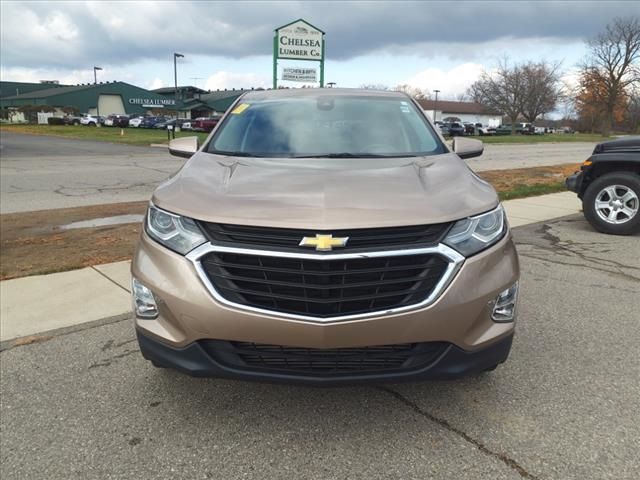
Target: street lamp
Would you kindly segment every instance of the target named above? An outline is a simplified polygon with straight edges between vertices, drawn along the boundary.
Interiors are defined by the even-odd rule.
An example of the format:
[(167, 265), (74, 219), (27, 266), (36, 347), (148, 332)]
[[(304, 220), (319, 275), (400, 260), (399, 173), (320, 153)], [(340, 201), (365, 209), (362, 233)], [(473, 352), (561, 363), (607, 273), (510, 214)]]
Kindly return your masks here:
[(435, 124), (436, 118), (437, 105), (438, 97), (438, 93), (441, 91), (437, 89), (435, 91), (434, 89), (435, 95), (434, 107), (433, 112), (433, 121)]
[(336, 84), (336, 82), (328, 82), (327, 84), (328, 88), (333, 88)]
[(174, 78), (175, 94), (175, 98), (177, 104), (178, 98), (178, 93), (177, 72), (177, 58), (184, 58), (184, 55), (179, 53), (175, 53), (173, 54), (174, 64)]
[[(96, 109), (96, 113), (98, 118), (96, 120), (96, 126), (99, 126), (100, 122), (99, 121), (99, 116), (100, 112), (99, 111), (99, 107), (100, 95), (98, 95), (98, 99)], [(100, 67), (96, 66), (93, 67), (94, 75), (94, 85), (98, 84), (97, 83), (97, 71), (100, 70), (104, 70)]]
[(95, 73), (99, 70), (104, 70), (100, 67), (96, 66), (93, 67), (94, 75), (94, 85), (97, 84), (97, 73)]

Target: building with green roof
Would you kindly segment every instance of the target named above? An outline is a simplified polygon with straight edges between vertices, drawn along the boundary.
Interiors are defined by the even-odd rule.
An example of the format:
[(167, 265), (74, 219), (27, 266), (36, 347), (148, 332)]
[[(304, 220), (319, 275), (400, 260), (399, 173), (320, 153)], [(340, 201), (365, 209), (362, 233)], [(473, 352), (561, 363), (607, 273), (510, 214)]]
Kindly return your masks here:
[[(0, 98), (0, 108), (4, 109), (11, 108), (15, 109), (28, 105), (52, 107), (59, 110), (66, 107), (73, 107), (81, 113), (87, 113), (97, 115), (124, 114), (138, 114), (158, 109), (177, 110), (176, 100), (124, 82), (115, 81), (93, 84), (68, 85), (40, 84), (46, 87), (41, 89), (17, 87), (18, 94), (13, 94), (16, 82), (0, 82), (2, 94)], [(5, 96), (5, 92), (13, 93)]]

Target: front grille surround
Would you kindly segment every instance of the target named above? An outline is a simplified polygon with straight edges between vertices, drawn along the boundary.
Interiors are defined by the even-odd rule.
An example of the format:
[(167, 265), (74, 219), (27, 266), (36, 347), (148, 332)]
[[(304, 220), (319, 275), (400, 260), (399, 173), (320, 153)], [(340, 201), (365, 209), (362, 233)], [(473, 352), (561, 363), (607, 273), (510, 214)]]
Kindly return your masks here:
[[(242, 310), (261, 314), (266, 316), (326, 324), (336, 322), (360, 319), (405, 312), (425, 307), (435, 302), (454, 277), (464, 261), (464, 257), (456, 251), (446, 245), (440, 244), (434, 246), (414, 249), (374, 251), (375, 252), (321, 254), (248, 249), (216, 245), (206, 243), (192, 251), (187, 256), (194, 266), (202, 282), (214, 299), (223, 305)], [(446, 267), (439, 280), (426, 297), (419, 299), (409, 305), (385, 308), (381, 307), (364, 312), (352, 314), (338, 314), (322, 317), (315, 315), (310, 315), (278, 311), (268, 308), (258, 307), (230, 300), (215, 288), (202, 264), (203, 258), (213, 252), (218, 252), (245, 255), (306, 260), (344, 260), (368, 258), (395, 257), (404, 257), (431, 254), (437, 255), (446, 260)]]

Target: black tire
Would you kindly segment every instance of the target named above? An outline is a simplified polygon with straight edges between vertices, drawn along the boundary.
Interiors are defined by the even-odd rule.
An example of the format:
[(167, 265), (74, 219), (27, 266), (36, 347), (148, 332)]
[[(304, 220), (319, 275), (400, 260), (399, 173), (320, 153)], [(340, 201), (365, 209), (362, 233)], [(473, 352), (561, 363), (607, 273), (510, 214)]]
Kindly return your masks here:
[[(629, 235), (640, 232), (640, 211), (638, 203), (640, 200), (640, 175), (629, 172), (620, 171), (606, 174), (599, 177), (589, 184), (583, 196), (583, 209), (585, 217), (592, 227), (603, 233), (618, 235)], [(596, 201), (598, 197), (605, 188), (614, 186), (619, 186), (627, 189), (635, 194), (635, 200), (630, 201), (635, 208), (636, 212), (632, 217), (625, 221), (623, 215), (617, 218), (623, 223), (614, 224), (607, 221), (601, 217), (596, 206)], [(601, 213), (609, 211), (601, 209)], [(617, 190), (620, 192), (625, 190)]]
[(79, 121), (73, 121), (72, 124), (73, 126), (77, 126), (81, 124), (80, 123)]
[(89, 125), (88, 126), (92, 127), (96, 127), (96, 123), (95, 122), (91, 122), (87, 124)]

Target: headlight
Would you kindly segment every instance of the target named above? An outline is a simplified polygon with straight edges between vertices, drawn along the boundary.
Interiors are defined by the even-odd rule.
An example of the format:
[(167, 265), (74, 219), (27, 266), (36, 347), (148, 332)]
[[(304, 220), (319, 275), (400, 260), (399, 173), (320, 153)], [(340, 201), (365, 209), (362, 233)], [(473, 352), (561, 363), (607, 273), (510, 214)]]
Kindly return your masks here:
[(205, 238), (196, 224), (192, 219), (169, 213), (151, 205), (148, 211), (146, 225), (146, 231), (153, 239), (172, 250), (184, 255), (198, 246), (206, 242)]
[(479, 252), (498, 242), (502, 238), (506, 231), (506, 226), (504, 210), (500, 204), (496, 209), (481, 215), (467, 218), (456, 222), (448, 234), (443, 243), (455, 249), (467, 257)]

